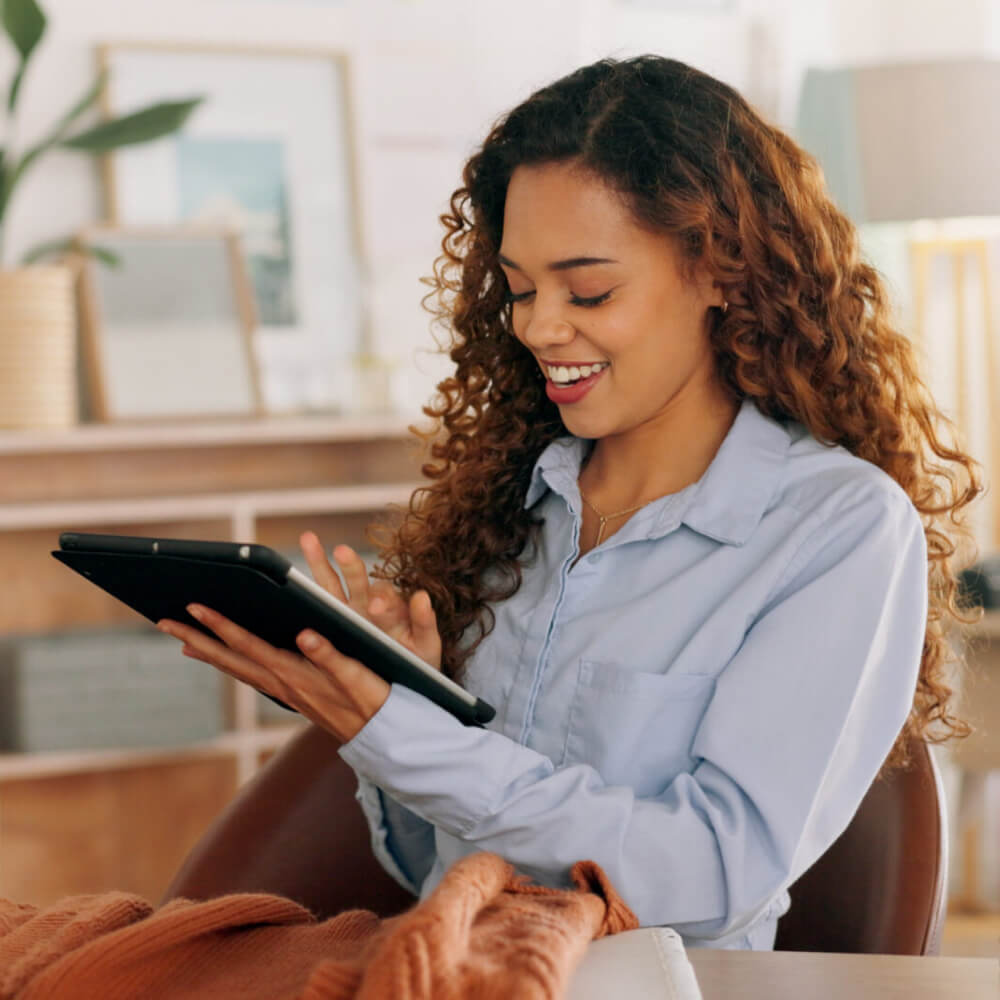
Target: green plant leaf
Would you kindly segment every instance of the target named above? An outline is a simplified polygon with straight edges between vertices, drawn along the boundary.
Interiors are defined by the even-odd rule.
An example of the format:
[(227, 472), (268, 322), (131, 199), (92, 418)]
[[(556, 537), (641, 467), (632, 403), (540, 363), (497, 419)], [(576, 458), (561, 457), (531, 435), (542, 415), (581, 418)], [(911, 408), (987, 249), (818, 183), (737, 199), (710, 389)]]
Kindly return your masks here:
[(61, 147), (93, 153), (103, 153), (127, 145), (147, 142), (172, 133), (181, 128), (193, 110), (204, 99), (200, 97), (184, 101), (160, 103), (123, 117), (105, 122), (74, 137), (58, 143)]
[[(77, 118), (96, 102), (107, 77), (102, 72), (88, 92), (67, 112), (48, 136), (29, 150), (14, 164), (8, 164), (0, 179), (0, 220), (2, 220), (14, 189), (28, 169), (47, 150), (59, 146), (97, 154), (130, 142), (137, 143), (160, 137), (181, 126), (191, 112), (203, 99), (199, 98), (171, 104), (161, 104), (111, 122), (106, 122), (67, 141), (66, 134)], [(109, 125), (121, 130), (124, 123), (124, 131), (132, 138), (106, 145), (115, 135), (101, 137)], [(140, 124), (134, 129), (128, 123), (138, 120)], [(159, 111), (166, 107), (166, 112)]]
[(19, 52), (23, 61), (27, 60), (43, 35), (46, 24), (46, 17), (35, 0), (4, 0), (2, 7), (2, 17), (4, 29)]
[(12, 80), (11, 86), (8, 94), (7, 107), (8, 112), (12, 112), (15, 107), (27, 64), (26, 61), (22, 61), (19, 66)]
[(20, 64), (13, 78), (8, 96), (7, 105), (9, 112), (14, 109), (30, 56), (43, 36), (46, 25), (45, 15), (34, 0), (2, 0), (2, 18), (4, 29), (21, 56)]
[(0, 219), (14, 188), (25, 172), (39, 156), (62, 141), (75, 121), (97, 101), (106, 80), (106, 72), (102, 72), (91, 88), (60, 120), (47, 137), (26, 152), (16, 164), (10, 174), (0, 173)]
[(105, 248), (97, 246), (89, 246), (78, 242), (76, 238), (67, 238), (38, 245), (27, 252), (22, 259), (22, 265), (29, 266), (36, 263), (41, 259), (51, 255), (63, 253), (81, 253), (91, 256), (112, 268), (117, 268), (121, 266), (121, 258), (113, 252)]
[(102, 70), (99, 74), (91, 88), (82, 96), (78, 102), (69, 109), (59, 121), (49, 136), (47, 141), (53, 145), (64, 137), (69, 128), (79, 117), (96, 103), (105, 85), (107, 78), (107, 70)]

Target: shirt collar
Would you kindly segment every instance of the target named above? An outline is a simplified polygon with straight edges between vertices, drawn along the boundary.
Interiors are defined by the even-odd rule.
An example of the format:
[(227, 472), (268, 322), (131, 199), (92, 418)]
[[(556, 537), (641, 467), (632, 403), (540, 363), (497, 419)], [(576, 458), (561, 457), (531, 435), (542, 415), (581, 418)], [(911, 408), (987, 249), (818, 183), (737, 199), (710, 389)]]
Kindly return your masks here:
[[(644, 537), (653, 538), (666, 534), (682, 522), (702, 534), (725, 543), (741, 545), (749, 538), (761, 519), (777, 486), (779, 470), (784, 460), (791, 440), (787, 429), (780, 423), (762, 414), (752, 400), (744, 399), (735, 420), (709, 467), (698, 482), (677, 493), (654, 502), (640, 513)], [(549, 489), (564, 497), (573, 513), (579, 513), (579, 491), (577, 483), (580, 467), (590, 447), (590, 441), (565, 435), (550, 443), (535, 462), (524, 505), (531, 508)]]

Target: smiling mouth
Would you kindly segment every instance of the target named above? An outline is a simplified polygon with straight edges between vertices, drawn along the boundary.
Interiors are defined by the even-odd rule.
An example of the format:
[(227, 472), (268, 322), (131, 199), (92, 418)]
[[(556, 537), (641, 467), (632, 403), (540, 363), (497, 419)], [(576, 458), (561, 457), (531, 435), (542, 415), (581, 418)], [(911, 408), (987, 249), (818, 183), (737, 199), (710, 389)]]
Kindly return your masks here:
[(604, 362), (579, 366), (544, 366), (547, 376), (557, 387), (565, 387), (596, 374), (609, 367), (609, 363)]

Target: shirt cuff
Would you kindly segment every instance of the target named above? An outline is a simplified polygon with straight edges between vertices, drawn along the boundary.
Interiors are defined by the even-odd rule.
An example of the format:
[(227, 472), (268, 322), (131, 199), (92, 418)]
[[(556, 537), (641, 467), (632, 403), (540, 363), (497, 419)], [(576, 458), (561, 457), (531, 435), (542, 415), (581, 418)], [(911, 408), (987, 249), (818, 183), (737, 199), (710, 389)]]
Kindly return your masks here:
[(535, 763), (536, 754), (502, 736), (483, 728), (466, 726), (425, 697), (401, 685), (393, 684), (383, 705), (353, 739), (340, 748), (340, 755), (355, 771), (417, 815), (454, 836), (463, 837), (499, 804), (512, 776), (525, 774), (525, 754)]

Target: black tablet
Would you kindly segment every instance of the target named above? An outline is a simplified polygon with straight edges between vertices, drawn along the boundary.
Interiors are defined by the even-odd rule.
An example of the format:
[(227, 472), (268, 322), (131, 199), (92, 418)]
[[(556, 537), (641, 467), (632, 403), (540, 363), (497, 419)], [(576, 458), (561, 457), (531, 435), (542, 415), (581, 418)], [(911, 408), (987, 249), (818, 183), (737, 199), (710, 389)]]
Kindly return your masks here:
[(305, 628), (311, 628), (331, 641), (344, 654), (358, 659), (389, 682), (403, 684), (428, 698), (467, 724), (480, 725), (492, 719), (496, 710), (456, 684), (332, 595), (271, 548), (256, 544), (65, 532), (59, 538), (60, 549), (51, 555), (153, 622), (166, 618), (183, 622), (215, 636), (186, 612), (186, 605), (197, 602), (216, 611), (279, 648), (299, 652), (294, 638)]

